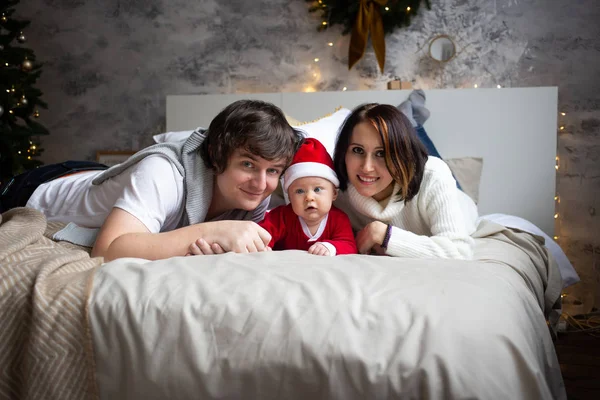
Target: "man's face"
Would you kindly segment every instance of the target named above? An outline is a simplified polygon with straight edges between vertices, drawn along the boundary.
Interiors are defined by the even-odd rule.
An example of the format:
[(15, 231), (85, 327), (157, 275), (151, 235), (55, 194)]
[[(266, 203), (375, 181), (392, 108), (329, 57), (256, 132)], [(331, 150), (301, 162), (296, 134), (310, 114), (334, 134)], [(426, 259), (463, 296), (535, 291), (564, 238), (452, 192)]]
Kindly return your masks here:
[(288, 196), (295, 214), (303, 218), (308, 225), (313, 225), (321, 222), (330, 210), (333, 202), (337, 196), (337, 190), (331, 181), (318, 177), (304, 177), (294, 180), (288, 189)]
[(248, 211), (253, 210), (276, 189), (281, 174), (286, 165), (285, 160), (281, 159), (269, 161), (250, 153), (243, 149), (237, 149), (233, 153), (226, 168), (222, 173), (215, 176), (215, 195), (220, 203), (218, 207), (225, 210), (232, 209), (242, 209)]

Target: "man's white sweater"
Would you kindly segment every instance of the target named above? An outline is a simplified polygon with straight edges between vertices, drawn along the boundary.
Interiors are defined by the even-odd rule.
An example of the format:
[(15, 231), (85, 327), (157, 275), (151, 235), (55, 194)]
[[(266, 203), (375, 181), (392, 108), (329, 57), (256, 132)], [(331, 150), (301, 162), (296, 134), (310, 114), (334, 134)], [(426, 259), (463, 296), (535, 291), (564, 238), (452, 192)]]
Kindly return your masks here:
[(426, 258), (471, 259), (473, 254), (473, 240), (470, 235), (476, 230), (475, 222), (477, 215), (476, 207), (472, 200), (459, 190), (449, 168), (445, 162), (438, 158), (430, 156), (426, 164), (423, 178), (419, 191), (415, 197), (408, 202), (398, 201), (396, 194), (399, 188), (397, 184), (389, 201), (378, 202), (374, 198), (361, 196), (351, 184), (345, 192), (340, 192), (336, 205), (348, 214), (354, 230), (358, 231), (374, 220), (393, 225), (390, 241), (385, 254), (392, 256), (418, 258)]

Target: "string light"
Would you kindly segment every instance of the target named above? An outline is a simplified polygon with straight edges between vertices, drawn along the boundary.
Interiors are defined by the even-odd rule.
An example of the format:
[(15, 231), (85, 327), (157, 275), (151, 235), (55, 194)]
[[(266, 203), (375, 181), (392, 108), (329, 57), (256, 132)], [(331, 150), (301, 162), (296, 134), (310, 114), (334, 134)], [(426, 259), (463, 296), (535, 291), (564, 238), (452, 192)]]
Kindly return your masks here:
[(347, 91), (347, 87), (343, 87), (342, 91)]
[(407, 7), (406, 11), (409, 12), (411, 11), (411, 7)]
[(560, 238), (558, 236), (554, 236), (554, 240), (558, 240)]
[(332, 47), (333, 46), (333, 42), (329, 42), (328, 45), (328, 46)]
[(315, 62), (319, 62), (319, 58), (315, 58), (314, 61)]
[(386, 6), (385, 9), (385, 11), (389, 11), (389, 7)]
[(566, 116), (566, 113), (564, 112), (559, 113), (563, 116)]
[(560, 126), (559, 128), (560, 130), (564, 130), (566, 128), (564, 126)]
[(557, 212), (554, 216), (554, 219), (556, 219), (560, 216), (559, 215)]
[(498, 84), (497, 87), (498, 89), (502, 88), (502, 86)]
[(325, 22), (324, 20), (322, 23), (323, 26), (326, 26), (327, 24), (326, 20)]
[(478, 84), (474, 84), (474, 88), (478, 88)]

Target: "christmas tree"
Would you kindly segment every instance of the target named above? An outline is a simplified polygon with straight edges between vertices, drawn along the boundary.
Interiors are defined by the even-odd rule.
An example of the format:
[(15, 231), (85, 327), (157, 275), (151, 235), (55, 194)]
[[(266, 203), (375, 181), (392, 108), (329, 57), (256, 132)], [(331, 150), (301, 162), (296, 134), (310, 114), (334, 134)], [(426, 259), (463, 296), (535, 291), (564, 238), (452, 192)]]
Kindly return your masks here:
[(41, 73), (41, 65), (37, 63), (33, 51), (22, 46), (26, 42), (25, 29), (31, 22), (13, 18), (14, 8), (20, 0), (3, 0), (0, 6), (0, 184), (10, 177), (43, 164), (38, 158), (42, 151), (39, 141), (39, 136), (48, 134), (48, 130), (35, 120), (40, 116), (39, 108), (47, 108), (46, 104), (40, 98), (43, 93), (34, 86)]

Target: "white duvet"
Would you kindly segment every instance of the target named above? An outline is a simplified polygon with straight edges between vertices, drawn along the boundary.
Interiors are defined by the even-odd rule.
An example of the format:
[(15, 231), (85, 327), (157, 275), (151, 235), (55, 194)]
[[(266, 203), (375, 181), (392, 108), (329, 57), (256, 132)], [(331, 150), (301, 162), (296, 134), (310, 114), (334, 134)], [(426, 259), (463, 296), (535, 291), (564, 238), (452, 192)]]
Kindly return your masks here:
[(524, 252), (506, 241), (488, 237), (476, 240), (476, 261), (422, 260), (357, 255), (328, 258), (296, 251), (175, 258), (152, 262), (136, 259), (120, 259), (104, 265), (96, 273), (89, 304), (89, 316), (96, 359), (96, 377), (102, 399), (442, 399), (465, 398), (490, 399), (538, 399), (565, 398), (563, 382), (543, 311), (561, 291), (558, 271), (538, 262), (546, 256), (540, 253), (531, 236), (522, 233), (529, 250)]

